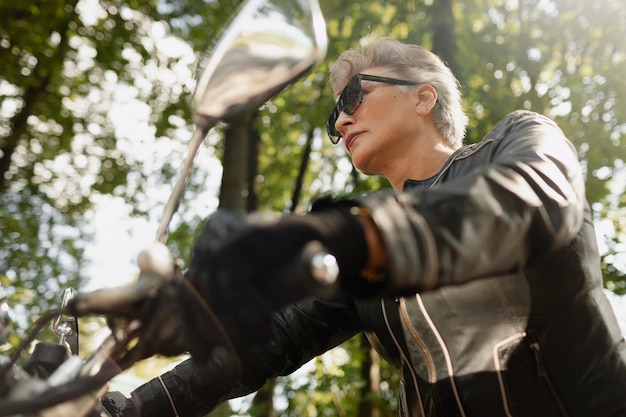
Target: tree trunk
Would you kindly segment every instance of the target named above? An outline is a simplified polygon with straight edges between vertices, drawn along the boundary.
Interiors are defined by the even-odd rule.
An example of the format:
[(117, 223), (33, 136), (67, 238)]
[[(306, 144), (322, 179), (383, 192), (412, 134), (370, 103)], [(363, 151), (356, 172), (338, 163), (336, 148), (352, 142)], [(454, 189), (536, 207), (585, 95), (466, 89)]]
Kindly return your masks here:
[(364, 334), (362, 333), (360, 343), (361, 347), (364, 353), (364, 357), (361, 369), (361, 379), (366, 382), (361, 389), (360, 396), (361, 400), (359, 406), (357, 417), (380, 417), (379, 399), (380, 383), (380, 359), (378, 353), (371, 347)]
[(259, 186), (257, 180), (259, 160), (260, 144), (260, 135), (254, 124), (258, 112), (255, 112), (249, 124), (247, 173), (248, 179), (248, 193), (246, 201), (246, 208), (247, 212), (252, 212), (258, 210), (258, 204)]
[(459, 69), (456, 62), (456, 42), (454, 30), (455, 22), (452, 7), (452, 0), (438, 0), (433, 3), (432, 10), (432, 18), (433, 44), (432, 51), (444, 60), (456, 75)]
[(302, 157), (298, 174), (295, 184), (293, 195), (292, 195), (290, 211), (295, 212), (297, 208), (300, 201), (302, 189), (309, 162), (312, 149), (312, 145), (314, 137), (313, 127), (311, 127), (307, 133), (307, 139), (305, 147), (304, 146)]
[(247, 204), (246, 204), (249, 191), (249, 174), (248, 169), (249, 165), (250, 143), (249, 139), (250, 135), (252, 116), (251, 114), (245, 114), (229, 123), (225, 130), (223, 160), (222, 158), (223, 173), (219, 197), (219, 208), (240, 212), (245, 212)]
[[(258, 159), (260, 140), (260, 136), (253, 123), (257, 112), (240, 116), (230, 122), (225, 131), (224, 153), (222, 158), (223, 172), (219, 198), (219, 208), (243, 212), (252, 212), (258, 208), (258, 192), (255, 185), (258, 168)], [(252, 417), (275, 417), (273, 398), (275, 386), (275, 380), (271, 379), (254, 396), (250, 412)]]
[(275, 417), (276, 413), (274, 409), (274, 404), (273, 399), (276, 382), (275, 379), (270, 379), (262, 388), (258, 390), (253, 399), (249, 412), (252, 417)]

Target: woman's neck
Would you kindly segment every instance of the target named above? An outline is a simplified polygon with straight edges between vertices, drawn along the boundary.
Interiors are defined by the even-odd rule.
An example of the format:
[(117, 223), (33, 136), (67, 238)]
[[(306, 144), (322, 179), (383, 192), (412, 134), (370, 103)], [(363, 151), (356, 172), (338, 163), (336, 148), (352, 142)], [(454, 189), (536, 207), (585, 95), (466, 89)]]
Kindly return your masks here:
[(441, 141), (436, 140), (429, 143), (422, 143), (419, 147), (415, 147), (400, 160), (384, 175), (390, 182), (395, 191), (401, 191), (406, 180), (424, 180), (430, 178), (438, 173), (455, 150), (450, 146)]

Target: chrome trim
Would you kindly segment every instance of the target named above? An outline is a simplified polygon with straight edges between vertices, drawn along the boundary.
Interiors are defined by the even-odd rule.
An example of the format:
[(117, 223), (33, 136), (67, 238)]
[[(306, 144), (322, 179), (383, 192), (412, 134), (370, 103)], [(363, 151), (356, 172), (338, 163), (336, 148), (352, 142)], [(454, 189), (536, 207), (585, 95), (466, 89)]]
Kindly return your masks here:
[(428, 324), (435, 336), (441, 348), (445, 358), (446, 366), (450, 378), (450, 382), (461, 416), (465, 417), (466, 416), (462, 405), (454, 377), (455, 375), (449, 351), (444, 341), (431, 318), (419, 294), (415, 294), (416, 299), (421, 310)]
[(421, 350), (424, 355), (429, 371), (429, 382), (434, 384), (436, 381), (436, 372), (434, 362), (425, 344), (422, 340), (417, 333), (415, 329), (412, 325), (406, 306), (405, 302), (404, 297), (400, 297), (400, 309), (401, 317), (407, 329), (410, 333), (413, 339)]
[[(418, 400), (421, 413), (422, 416), (426, 416), (425, 409), (422, 402), (422, 397), (420, 393), (416, 375), (411, 365), (411, 361), (407, 358), (405, 353), (399, 343), (390, 325), (385, 307), (385, 300), (381, 298), (381, 306), (384, 320), (388, 331), (401, 357), (401, 360), (404, 365), (401, 364), (401, 372), (403, 378), (405, 374), (402, 372), (402, 368), (406, 366), (410, 373), (411, 377), (413, 380), (413, 386), (416, 392), (416, 396)], [(403, 304), (403, 299), (404, 298), (400, 297), (396, 299), (398, 303)], [(409, 411), (407, 408), (407, 414)]]

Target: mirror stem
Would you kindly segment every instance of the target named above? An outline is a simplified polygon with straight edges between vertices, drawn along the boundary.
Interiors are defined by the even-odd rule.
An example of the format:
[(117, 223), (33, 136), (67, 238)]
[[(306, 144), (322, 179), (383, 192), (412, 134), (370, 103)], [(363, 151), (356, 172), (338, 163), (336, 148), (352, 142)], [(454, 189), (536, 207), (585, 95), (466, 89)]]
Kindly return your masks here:
[(201, 144), (211, 128), (217, 123), (213, 122), (207, 122), (202, 124), (198, 124), (195, 129), (188, 147), (187, 155), (181, 170), (180, 175), (165, 207), (163, 215), (156, 236), (158, 242), (164, 243), (168, 227), (171, 220), (178, 208), (184, 192), (187, 180), (191, 171), (193, 165), (193, 161), (198, 151)]

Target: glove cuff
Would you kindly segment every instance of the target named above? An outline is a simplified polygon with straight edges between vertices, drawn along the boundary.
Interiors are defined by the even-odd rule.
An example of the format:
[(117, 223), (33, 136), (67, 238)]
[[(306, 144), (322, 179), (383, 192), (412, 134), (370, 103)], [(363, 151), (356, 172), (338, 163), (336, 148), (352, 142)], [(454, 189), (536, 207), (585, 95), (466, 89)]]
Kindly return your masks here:
[(358, 258), (358, 262), (351, 264), (343, 265), (339, 264), (340, 268), (340, 286), (345, 290), (351, 294), (362, 297), (368, 297), (380, 293), (385, 286), (388, 274), (388, 271), (384, 269), (374, 268), (367, 265), (370, 255), (365, 230), (364, 223), (370, 223), (372, 227), (377, 228), (369, 210), (360, 206), (353, 205), (339, 211), (347, 218), (348, 224), (353, 224), (354, 229), (351, 234), (358, 236), (359, 242), (354, 242), (352, 248), (363, 256)]
[(379, 232), (389, 255), (389, 262), (387, 274), (383, 283), (370, 282), (364, 273), (355, 278), (355, 282), (350, 283), (351, 294), (357, 296), (402, 296), (432, 289), (437, 285), (438, 261), (435, 239), (424, 217), (414, 209), (418, 202), (417, 197), (406, 193), (386, 192), (378, 192), (359, 198), (353, 203), (365, 207), (370, 214), (372, 220)]

